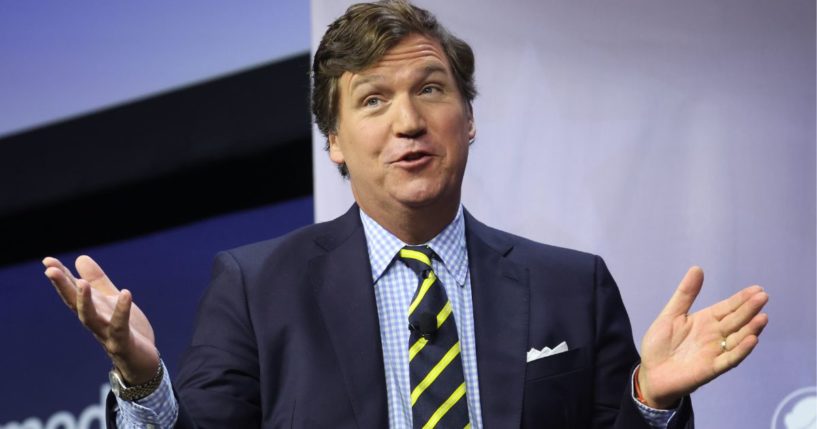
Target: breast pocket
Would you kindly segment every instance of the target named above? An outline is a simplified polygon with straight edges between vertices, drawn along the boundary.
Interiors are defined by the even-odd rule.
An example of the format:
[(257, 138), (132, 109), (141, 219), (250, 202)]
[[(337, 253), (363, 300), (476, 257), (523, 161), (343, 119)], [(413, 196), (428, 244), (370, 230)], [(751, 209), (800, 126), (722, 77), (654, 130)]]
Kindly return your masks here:
[(525, 381), (522, 427), (529, 428), (583, 428), (589, 423), (588, 419), (592, 406), (593, 374), (592, 358), (590, 348), (578, 348), (527, 363)]
[(526, 368), (526, 382), (549, 377), (579, 370), (588, 367), (590, 363), (590, 358), (586, 348), (576, 348), (554, 355), (538, 359), (527, 363)]

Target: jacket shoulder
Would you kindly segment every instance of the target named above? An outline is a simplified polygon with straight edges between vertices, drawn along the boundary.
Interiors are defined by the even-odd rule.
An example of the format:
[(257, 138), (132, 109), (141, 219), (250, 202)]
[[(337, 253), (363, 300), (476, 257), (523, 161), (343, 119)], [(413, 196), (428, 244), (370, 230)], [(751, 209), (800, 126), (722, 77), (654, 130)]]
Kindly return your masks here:
[(280, 265), (281, 263), (292, 264), (298, 261), (307, 261), (315, 256), (325, 253), (357, 232), (362, 228), (356, 206), (353, 206), (348, 212), (340, 217), (330, 221), (318, 223), (302, 227), (278, 237), (244, 245), (220, 252), (219, 256), (227, 254), (245, 269), (251, 268), (259, 264), (266, 265)]
[(595, 270), (598, 263), (604, 263), (598, 255), (582, 251), (539, 242), (508, 232), (488, 226), (478, 221), (469, 215), (467, 219), (467, 230), (471, 240), (480, 240), (492, 247), (506, 257), (513, 261), (529, 267), (536, 267), (581, 270), (579, 271)]

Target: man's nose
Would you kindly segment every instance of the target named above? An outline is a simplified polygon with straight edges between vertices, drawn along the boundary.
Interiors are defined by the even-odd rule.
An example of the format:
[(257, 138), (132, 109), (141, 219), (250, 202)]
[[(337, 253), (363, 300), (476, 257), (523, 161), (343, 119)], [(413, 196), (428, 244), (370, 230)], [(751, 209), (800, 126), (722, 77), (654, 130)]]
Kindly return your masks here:
[(404, 138), (416, 138), (422, 136), (426, 131), (426, 123), (423, 114), (416, 104), (416, 101), (409, 96), (401, 97), (395, 100), (395, 117), (393, 126), (395, 134), (399, 137)]

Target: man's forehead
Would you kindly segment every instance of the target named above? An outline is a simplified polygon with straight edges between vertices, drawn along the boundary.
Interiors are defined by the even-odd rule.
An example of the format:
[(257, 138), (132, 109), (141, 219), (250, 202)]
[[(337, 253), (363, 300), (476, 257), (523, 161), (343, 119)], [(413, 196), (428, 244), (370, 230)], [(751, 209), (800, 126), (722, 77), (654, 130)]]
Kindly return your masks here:
[[(391, 77), (395, 77), (391, 74), (383, 73), (383, 69), (371, 68), (357, 73), (345, 73), (342, 77), (350, 91), (354, 91), (356, 88), (366, 84), (374, 84), (386, 81)], [(449, 76), (449, 70), (442, 64), (437, 62), (435, 63), (428, 63), (423, 66), (407, 70), (405, 74), (414, 79), (424, 79), (430, 76), (437, 74), (444, 76)]]
[(393, 76), (396, 71), (404, 71), (408, 73), (420, 75), (428, 75), (436, 73), (441, 73), (450, 76), (450, 67), (441, 45), (435, 40), (422, 35), (411, 35), (406, 37), (384, 53), (384, 55), (372, 65), (362, 70), (356, 71), (347, 71), (341, 76), (341, 80), (352, 85), (349, 89), (364, 83), (385, 79)]
[(395, 45), (386, 51), (376, 64), (387, 64), (394, 61), (401, 61), (427, 57), (431, 58), (435, 58), (439, 61), (446, 62), (446, 58), (442, 47), (437, 40), (424, 35), (417, 34), (413, 34), (403, 38)]

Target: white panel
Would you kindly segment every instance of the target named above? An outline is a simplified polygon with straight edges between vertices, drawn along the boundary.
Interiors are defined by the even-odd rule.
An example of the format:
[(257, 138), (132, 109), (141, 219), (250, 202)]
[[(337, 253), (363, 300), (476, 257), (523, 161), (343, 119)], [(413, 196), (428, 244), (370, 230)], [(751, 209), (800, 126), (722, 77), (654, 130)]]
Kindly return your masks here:
[[(815, 78), (815, 2), (725, 1), (656, 2), (635, 0), (611, 2), (525, 1), (484, 4), (456, 0), (444, 2), (416, 2), (430, 8), (450, 30), (470, 43), (476, 52), (479, 95), (475, 107), (478, 136), (471, 150), (463, 197), (466, 207), (484, 222), (536, 240), (602, 254), (618, 281), (631, 316), (635, 336), (638, 341), (690, 264), (702, 265), (708, 277), (698, 303), (711, 304), (752, 283), (762, 283), (771, 294), (769, 326), (758, 349), (741, 367), (693, 395), (699, 427), (770, 427), (776, 406), (789, 392), (815, 384)], [(315, 138), (316, 220), (326, 220), (346, 210), (352, 198), (322, 150), (323, 139)], [(313, 50), (324, 28), (349, 2), (313, 0)]]

